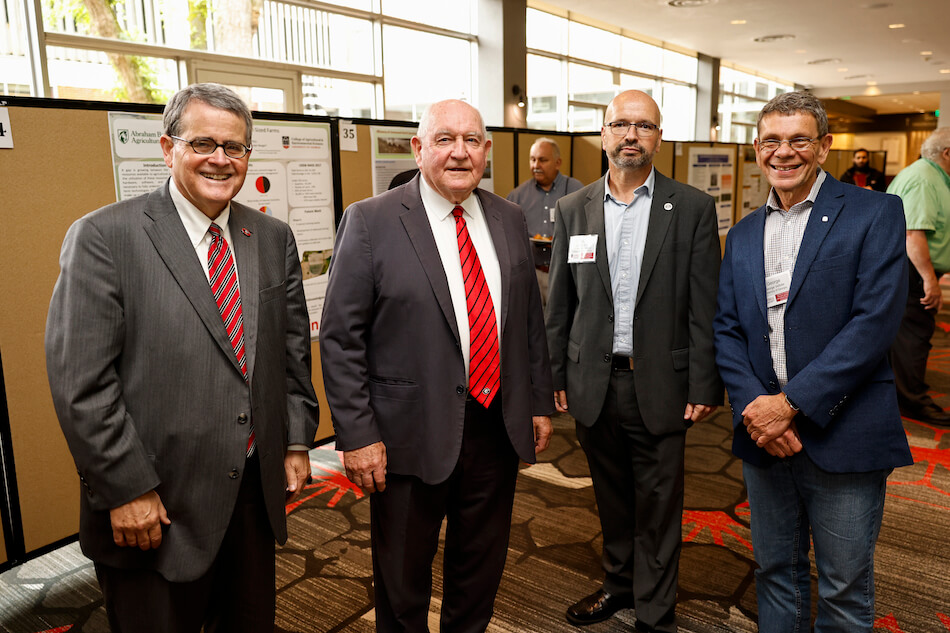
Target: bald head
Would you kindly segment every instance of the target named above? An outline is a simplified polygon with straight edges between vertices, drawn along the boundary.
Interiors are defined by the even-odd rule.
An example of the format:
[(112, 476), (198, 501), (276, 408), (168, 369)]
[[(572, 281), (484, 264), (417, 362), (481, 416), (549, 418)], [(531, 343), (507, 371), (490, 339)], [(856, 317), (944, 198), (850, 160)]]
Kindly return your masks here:
[(628, 109), (633, 108), (640, 112), (648, 113), (650, 117), (649, 121), (658, 126), (662, 125), (661, 114), (658, 106), (652, 97), (643, 91), (635, 90), (629, 90), (621, 93), (614, 97), (608, 105), (605, 115), (605, 122), (610, 122), (622, 119), (617, 117), (618, 112), (622, 112)]
[[(652, 167), (653, 158), (660, 147), (662, 134), (661, 126), (661, 114), (655, 101), (646, 92), (631, 90), (618, 94), (608, 105), (605, 115), (605, 124), (601, 129), (602, 146), (610, 162), (612, 177), (617, 176), (622, 172), (643, 174), (648, 169)], [(617, 123), (626, 123), (626, 126), (610, 126)]]

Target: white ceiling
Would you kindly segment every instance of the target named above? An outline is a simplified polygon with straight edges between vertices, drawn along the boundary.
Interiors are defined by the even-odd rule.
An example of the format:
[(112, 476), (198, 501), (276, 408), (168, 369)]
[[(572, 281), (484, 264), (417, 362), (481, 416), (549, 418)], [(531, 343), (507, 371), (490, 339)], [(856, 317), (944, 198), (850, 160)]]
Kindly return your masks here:
[[(548, 4), (637, 33), (695, 50), (710, 56), (811, 88), (820, 98), (850, 96), (855, 104), (863, 94), (872, 98), (860, 104), (883, 108), (879, 113), (916, 112), (921, 105), (931, 110), (939, 107), (939, 92), (950, 92), (950, 73), (940, 73), (941, 68), (950, 71), (950, 0), (797, 0), (786, 2), (770, 0), (544, 0)], [(789, 34), (792, 38), (763, 43), (754, 38)], [(915, 102), (903, 107), (889, 99), (899, 93), (902, 100)], [(888, 28), (892, 24), (905, 24), (903, 28)], [(876, 94), (888, 95), (885, 99), (877, 99)], [(744, 19), (745, 24), (731, 24)]]

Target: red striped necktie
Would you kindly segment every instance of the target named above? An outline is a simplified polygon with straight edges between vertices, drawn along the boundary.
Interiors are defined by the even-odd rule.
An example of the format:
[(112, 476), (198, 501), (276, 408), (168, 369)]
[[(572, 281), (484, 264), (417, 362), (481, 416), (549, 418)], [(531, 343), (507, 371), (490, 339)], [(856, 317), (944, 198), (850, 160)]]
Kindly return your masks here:
[[(216, 223), (212, 223), (209, 228), (212, 239), (208, 254), (209, 279), (212, 291), (245, 382), (248, 378), (246, 364), (244, 341), (243, 315), (240, 294), (235, 266), (230, 247), (223, 235), (221, 229)], [(256, 440), (253, 423), (250, 426), (246, 453), (249, 457), (253, 452)]]
[(470, 331), (470, 353), (469, 390), (475, 400), (487, 408), (498, 391), (500, 381), (499, 348), (496, 319), (492, 300), (478, 256), (470, 237), (461, 206), (456, 206), (452, 212), (455, 218), (458, 244), (463, 278), (465, 289)]

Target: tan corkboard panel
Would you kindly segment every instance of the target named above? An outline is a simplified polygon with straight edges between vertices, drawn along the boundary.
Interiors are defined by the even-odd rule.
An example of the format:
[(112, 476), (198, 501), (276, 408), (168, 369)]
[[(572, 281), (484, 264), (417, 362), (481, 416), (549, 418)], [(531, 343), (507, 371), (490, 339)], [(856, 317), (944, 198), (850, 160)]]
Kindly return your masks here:
[(656, 170), (666, 176), (672, 178), (674, 167), (674, 155), (675, 143), (671, 141), (661, 143), (660, 148), (654, 157), (653, 163)]
[[(101, 206), (115, 201), (107, 112), (13, 107), (9, 110), (15, 145), (13, 150), (0, 150), (0, 173), (4, 174), (5, 228), (0, 234), (0, 294), (12, 309), (0, 310), (0, 345), (3, 351), (4, 371), (25, 546), (27, 553), (78, 532), (79, 485), (74, 465), (54, 413), (45, 370), (44, 332), (49, 300), (59, 271), (58, 255), (65, 232), (75, 219)], [(65, 141), (79, 153), (72, 157), (62, 154)]]
[(597, 135), (575, 136), (573, 140), (572, 171), (571, 175), (581, 181), (585, 186), (592, 183), (603, 176), (602, 167), (602, 154), (601, 137)]
[(373, 196), (373, 174), (371, 133), (369, 125), (361, 124), (356, 126), (358, 152), (344, 151), (340, 152), (340, 162), (342, 193), (342, 205), (343, 209), (354, 203), (369, 197)]
[(494, 193), (502, 197), (506, 197), (516, 185), (514, 181), (514, 134), (509, 132), (491, 132), (492, 142), (492, 175), (494, 186)]

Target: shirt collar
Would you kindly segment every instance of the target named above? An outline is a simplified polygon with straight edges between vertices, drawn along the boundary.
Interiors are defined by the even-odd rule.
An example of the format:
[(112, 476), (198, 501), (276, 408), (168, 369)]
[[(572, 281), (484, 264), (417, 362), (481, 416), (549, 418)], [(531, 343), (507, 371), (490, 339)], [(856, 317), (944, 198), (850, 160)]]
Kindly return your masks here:
[[(797, 210), (804, 208), (803, 205), (810, 207), (814, 205), (816, 199), (819, 191), (828, 174), (818, 167), (817, 177), (806, 199), (792, 206), (789, 211)], [(767, 203), (767, 213), (784, 210), (773, 187), (770, 191)]]
[[(650, 171), (648, 176), (642, 185), (641, 185), (634, 191), (639, 192), (645, 188), (645, 192), (648, 197), (652, 197), (655, 183), (655, 167), (650, 169)], [(609, 199), (619, 204), (629, 204), (618, 200), (611, 195), (609, 184), (609, 170), (604, 178), (604, 186), (605, 190), (604, 197), (604, 203)]]
[[(443, 221), (451, 214), (456, 205), (446, 199), (433, 189), (426, 180), (424, 174), (420, 174), (420, 194), (425, 208), (428, 214), (433, 218), (439, 221)], [(459, 206), (463, 208), (465, 215), (470, 218), (480, 209), (477, 197), (473, 191), (466, 199), (461, 202)]]
[(534, 183), (536, 188), (540, 191), (544, 193), (549, 193), (553, 192), (557, 188), (559, 184), (562, 179), (562, 176), (559, 171), (552, 182), (550, 190), (545, 190), (535, 179)]
[(933, 161), (929, 159), (924, 158), (943, 178), (946, 183), (950, 186), (950, 176), (940, 165)]
[[(212, 221), (184, 196), (177, 187), (173, 178), (169, 178), (169, 191), (174, 204), (194, 248), (204, 240)], [(227, 229), (230, 212), (230, 202), (214, 221), (224, 233)]]

